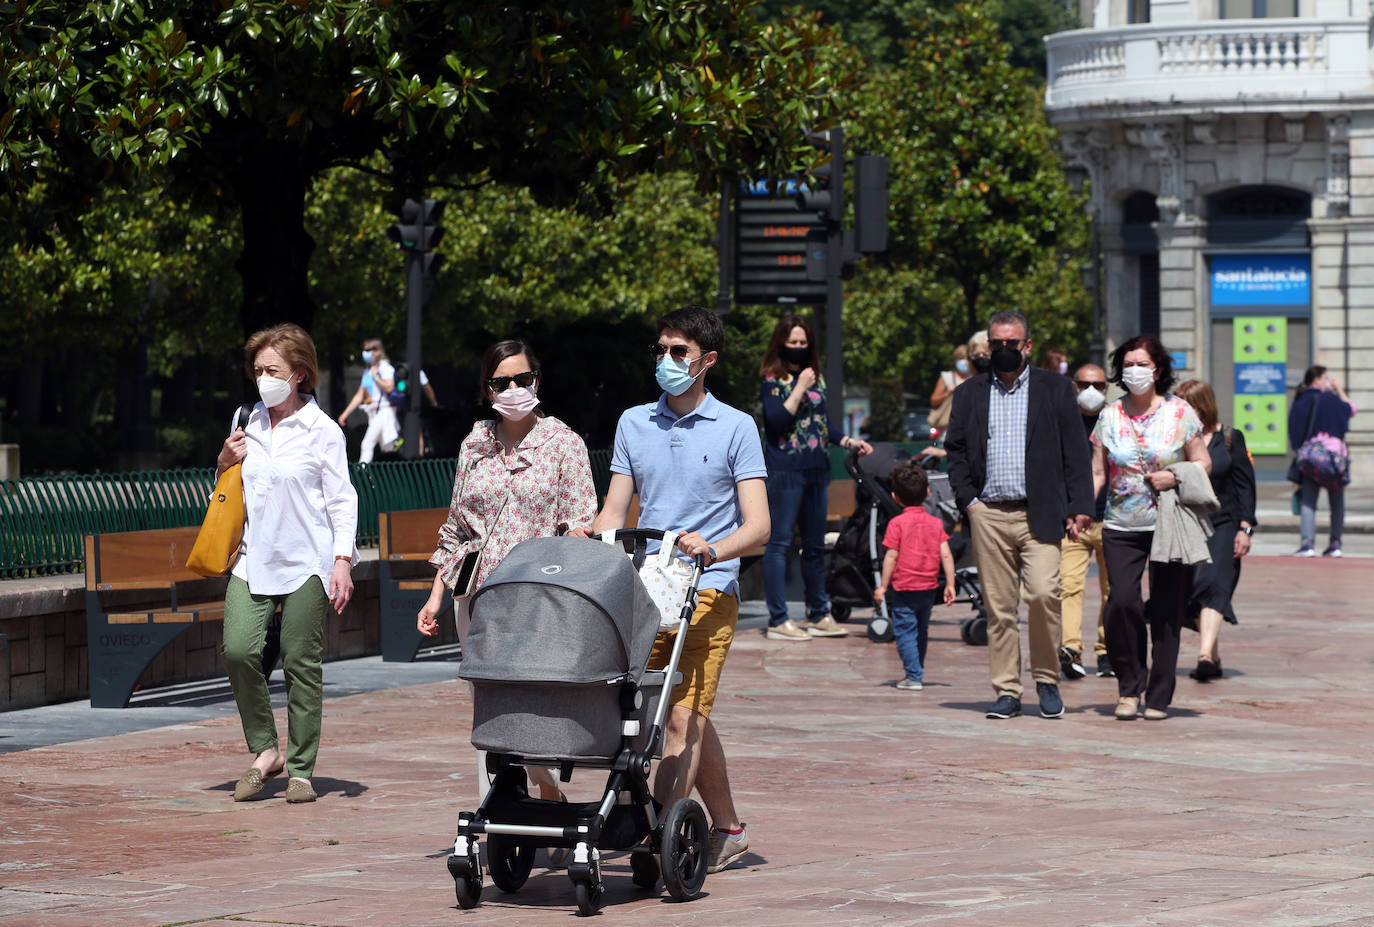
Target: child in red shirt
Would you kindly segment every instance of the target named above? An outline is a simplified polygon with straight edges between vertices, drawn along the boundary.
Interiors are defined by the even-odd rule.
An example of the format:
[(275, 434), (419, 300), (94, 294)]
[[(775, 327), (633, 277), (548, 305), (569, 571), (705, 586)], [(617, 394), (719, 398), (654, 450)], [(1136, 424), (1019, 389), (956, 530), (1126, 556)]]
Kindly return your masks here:
[(926, 656), (930, 615), (939, 587), (939, 574), (942, 567), (946, 581), (942, 600), (947, 607), (955, 600), (953, 557), (943, 523), (921, 507), (929, 491), (927, 474), (915, 461), (907, 461), (894, 470), (891, 479), (894, 497), (906, 508), (889, 522), (882, 542), (886, 552), (883, 561), (880, 586), (874, 592), (875, 602), (887, 602), (897, 648), (905, 670), (905, 678), (896, 684), (896, 688), (911, 691), (922, 689), (923, 669)]

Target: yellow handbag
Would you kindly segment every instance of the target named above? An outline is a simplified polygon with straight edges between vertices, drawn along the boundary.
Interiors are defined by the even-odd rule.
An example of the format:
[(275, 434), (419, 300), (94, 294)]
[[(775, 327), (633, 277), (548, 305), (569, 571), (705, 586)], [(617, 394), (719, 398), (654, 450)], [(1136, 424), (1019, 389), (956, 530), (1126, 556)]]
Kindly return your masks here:
[[(224, 576), (230, 572), (242, 541), (246, 518), (241, 463), (236, 463), (221, 473), (211, 496), (208, 509), (186, 564), (187, 568), (202, 576), (209, 577)], [(244, 429), (251, 406), (244, 405), (240, 410), (236, 429)]]

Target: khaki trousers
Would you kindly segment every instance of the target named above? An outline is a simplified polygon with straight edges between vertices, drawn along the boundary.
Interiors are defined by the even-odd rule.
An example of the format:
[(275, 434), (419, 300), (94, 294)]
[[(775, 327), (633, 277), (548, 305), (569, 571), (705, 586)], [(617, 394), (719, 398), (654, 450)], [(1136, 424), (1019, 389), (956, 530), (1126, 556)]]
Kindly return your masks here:
[(1089, 532), (1081, 535), (1076, 541), (1066, 537), (1061, 543), (1060, 575), (1062, 611), (1062, 644), (1079, 654), (1083, 654), (1082, 637), (1082, 624), (1087, 573), (1092, 557), (1096, 557), (1101, 598), (1094, 651), (1099, 656), (1107, 653), (1104, 622), (1110, 587), (1102, 544), (1102, 524), (1095, 521)]
[(1032, 676), (1037, 683), (1058, 684), (1060, 673), (1057, 653), (1061, 638), (1060, 569), (1060, 544), (1040, 541), (1031, 534), (1025, 504), (983, 503), (968, 511), (974, 551), (988, 617), (989, 658), (992, 684), (996, 695), (1022, 696), (1020, 636), (1018, 626), (1018, 608), (1023, 583), (1029, 612), (1028, 623)]

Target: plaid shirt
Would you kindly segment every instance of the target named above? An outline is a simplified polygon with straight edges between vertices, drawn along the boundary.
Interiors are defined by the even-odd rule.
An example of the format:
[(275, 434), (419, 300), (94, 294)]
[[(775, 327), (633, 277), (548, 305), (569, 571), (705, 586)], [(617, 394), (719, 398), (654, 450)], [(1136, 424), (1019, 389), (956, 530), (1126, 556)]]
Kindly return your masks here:
[(1029, 365), (1026, 365), (1009, 390), (995, 374), (989, 396), (986, 480), (978, 499), (984, 502), (1017, 502), (1027, 500), (1025, 467), (1028, 401)]

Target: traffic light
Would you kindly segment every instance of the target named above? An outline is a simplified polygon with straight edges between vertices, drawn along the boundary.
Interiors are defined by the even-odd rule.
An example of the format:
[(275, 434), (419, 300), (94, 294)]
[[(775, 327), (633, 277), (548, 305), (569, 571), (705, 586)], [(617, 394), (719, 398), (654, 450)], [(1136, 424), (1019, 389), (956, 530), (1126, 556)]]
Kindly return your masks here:
[(886, 157), (868, 154), (855, 157), (854, 181), (855, 191), (855, 235), (856, 251), (865, 254), (886, 252), (889, 232), (887, 213), (889, 202), (888, 178), (889, 174), (889, 161)]
[(395, 364), (392, 391), (385, 397), (388, 402), (395, 407), (398, 413), (406, 412), (409, 405), (409, 397), (408, 384), (409, 378), (408, 365), (404, 363)]
[[(387, 236), (406, 251), (427, 255), (437, 246), (443, 235), (443, 230), (439, 223), (444, 207), (443, 202), (427, 199), (420, 201), (407, 198), (402, 206), (395, 213), (401, 221), (388, 229)], [(425, 260), (425, 269), (428, 274), (431, 270), (433, 261)]]
[(799, 191), (796, 196), (797, 207), (804, 211), (815, 212), (829, 222), (842, 222), (844, 214), (844, 129), (836, 128), (807, 134), (806, 141), (814, 147), (830, 153), (829, 161), (810, 170), (810, 184)]

